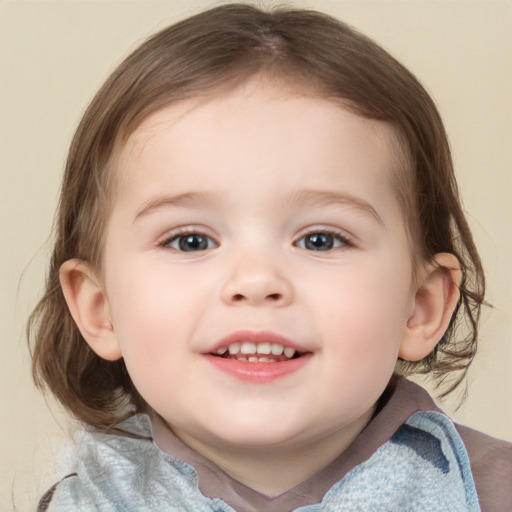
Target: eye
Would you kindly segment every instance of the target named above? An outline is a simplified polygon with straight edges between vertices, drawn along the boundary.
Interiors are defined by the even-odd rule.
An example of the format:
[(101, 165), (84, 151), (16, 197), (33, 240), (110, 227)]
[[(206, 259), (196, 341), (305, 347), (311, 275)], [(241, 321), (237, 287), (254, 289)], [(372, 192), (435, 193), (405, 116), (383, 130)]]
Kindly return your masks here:
[(298, 240), (297, 246), (304, 249), (314, 251), (327, 251), (349, 245), (349, 240), (340, 234), (320, 231), (309, 233)]
[(184, 252), (193, 252), (204, 251), (218, 246), (216, 242), (208, 236), (198, 233), (187, 233), (181, 235), (175, 236), (167, 240), (163, 245)]

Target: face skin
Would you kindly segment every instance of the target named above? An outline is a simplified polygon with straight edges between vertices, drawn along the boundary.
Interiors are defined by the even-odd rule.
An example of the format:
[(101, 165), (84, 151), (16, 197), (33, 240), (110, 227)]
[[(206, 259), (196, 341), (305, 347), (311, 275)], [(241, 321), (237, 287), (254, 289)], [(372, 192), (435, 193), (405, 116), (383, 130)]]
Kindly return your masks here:
[[(109, 359), (123, 356), (136, 388), (163, 421), (155, 419), (155, 439), (164, 450), (169, 429), (240, 481), (269, 494), (281, 493), (319, 469), (343, 451), (367, 423), (392, 374), (398, 356), (407, 351), (413, 316), (417, 314), (416, 285), (404, 222), (392, 184), (396, 165), (392, 132), (384, 123), (360, 117), (327, 100), (302, 95), (257, 80), (223, 95), (179, 103), (150, 116), (131, 136), (119, 159), (115, 200), (105, 239), (102, 287), (112, 340), (92, 347)], [(287, 370), (273, 371), (270, 364), (227, 362), (227, 370), (212, 353), (232, 341), (278, 342), (281, 336), (302, 355), (297, 360), (279, 365)]]

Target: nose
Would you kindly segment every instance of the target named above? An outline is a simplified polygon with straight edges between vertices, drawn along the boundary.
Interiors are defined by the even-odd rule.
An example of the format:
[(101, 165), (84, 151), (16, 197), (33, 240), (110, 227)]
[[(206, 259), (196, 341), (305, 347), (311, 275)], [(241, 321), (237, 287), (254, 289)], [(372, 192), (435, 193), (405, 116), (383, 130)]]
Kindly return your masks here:
[(290, 304), (293, 299), (293, 288), (289, 280), (277, 267), (270, 257), (240, 255), (237, 261), (230, 268), (231, 272), (225, 282), (221, 293), (223, 301), (230, 305), (242, 305), (282, 307)]

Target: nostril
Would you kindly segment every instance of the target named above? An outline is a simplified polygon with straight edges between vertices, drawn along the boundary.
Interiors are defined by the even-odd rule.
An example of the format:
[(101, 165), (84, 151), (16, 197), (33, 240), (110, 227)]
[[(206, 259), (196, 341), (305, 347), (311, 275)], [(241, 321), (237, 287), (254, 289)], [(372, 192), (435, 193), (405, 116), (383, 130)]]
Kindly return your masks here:
[[(268, 301), (272, 302), (276, 302), (282, 299), (282, 294), (278, 293), (272, 293), (274, 294), (269, 294), (265, 296), (265, 300)], [(243, 294), (237, 293), (239, 294), (234, 294), (232, 297), (232, 302), (241, 302), (245, 301), (248, 297), (247, 297)]]

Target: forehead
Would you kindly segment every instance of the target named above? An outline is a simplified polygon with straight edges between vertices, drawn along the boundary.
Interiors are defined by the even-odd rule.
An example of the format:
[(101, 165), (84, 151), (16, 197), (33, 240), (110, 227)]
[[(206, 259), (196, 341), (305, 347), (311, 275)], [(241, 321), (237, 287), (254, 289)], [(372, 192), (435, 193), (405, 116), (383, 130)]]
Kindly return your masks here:
[[(233, 85), (228, 83), (225, 88), (214, 88), (194, 97), (174, 102), (146, 117), (131, 134), (125, 147), (131, 150), (141, 149), (152, 136), (174, 125), (184, 126), (187, 122), (192, 123), (198, 118), (203, 124), (208, 120), (212, 123), (221, 123), (228, 126), (232, 114), (243, 108), (247, 114), (255, 105), (261, 116), (253, 115), (247, 116), (244, 125), (240, 126), (240, 119), (236, 119), (234, 129), (240, 133), (239, 127), (245, 128), (245, 133), (249, 134), (252, 128), (258, 129), (258, 121), (265, 121), (265, 117), (274, 113), (282, 114), (276, 110), (313, 113), (313, 109), (307, 108), (314, 104), (317, 112), (322, 114), (315, 119), (303, 117), (304, 122), (325, 122), (327, 112), (331, 118), (344, 114), (345, 119), (352, 118), (352, 128), (360, 131), (371, 132), (380, 138), (382, 143), (396, 153), (402, 153), (404, 149), (394, 127), (389, 123), (358, 115), (348, 116), (349, 111), (358, 114), (358, 107), (340, 97), (334, 97), (306, 83), (304, 79), (284, 76), (270, 76), (260, 73)], [(273, 125), (267, 121), (265, 129), (270, 131)]]
[[(219, 191), (243, 186), (251, 174), (256, 174), (259, 182), (265, 181), (272, 187), (291, 178), (305, 186), (325, 187), (325, 178), (334, 180), (342, 173), (347, 181), (352, 174), (352, 189), (359, 184), (376, 189), (384, 184), (392, 188), (393, 178), (399, 166), (399, 146), (393, 129), (386, 123), (362, 117), (349, 111), (341, 101), (330, 100), (287, 86), (271, 84), (267, 81), (253, 80), (231, 90), (182, 101), (167, 107), (151, 115), (131, 134), (118, 159), (117, 192), (156, 193), (158, 188), (165, 187), (177, 194), (190, 192), (190, 188), (210, 187)], [(322, 166), (324, 173), (317, 172)], [(151, 185), (154, 179), (154, 191)]]

